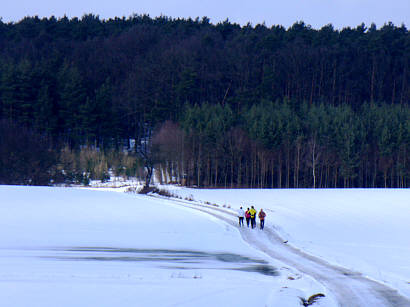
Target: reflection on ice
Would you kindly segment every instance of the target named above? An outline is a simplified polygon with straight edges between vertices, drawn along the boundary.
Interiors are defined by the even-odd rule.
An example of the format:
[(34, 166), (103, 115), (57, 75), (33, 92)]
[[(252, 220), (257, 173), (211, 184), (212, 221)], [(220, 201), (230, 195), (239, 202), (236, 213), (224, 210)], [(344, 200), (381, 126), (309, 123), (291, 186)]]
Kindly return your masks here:
[(269, 276), (278, 276), (279, 274), (276, 268), (270, 265), (264, 260), (249, 257), (231, 253), (214, 253), (198, 251), (182, 250), (150, 249), (121, 248), (105, 247), (70, 247), (72, 248), (53, 249), (46, 252), (47, 255), (39, 256), (44, 259), (50, 259), (66, 261), (107, 261), (149, 263), (154, 266), (156, 262), (162, 264), (157, 266), (166, 269), (197, 269), (235, 270), (246, 272), (255, 272)]

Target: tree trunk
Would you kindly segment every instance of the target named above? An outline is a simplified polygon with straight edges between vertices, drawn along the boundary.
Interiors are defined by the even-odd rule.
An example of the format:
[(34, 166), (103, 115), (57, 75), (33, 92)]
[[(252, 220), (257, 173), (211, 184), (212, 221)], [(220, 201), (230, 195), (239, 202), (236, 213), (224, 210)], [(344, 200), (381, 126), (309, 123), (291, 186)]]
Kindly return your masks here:
[(299, 187), (299, 176), (300, 164), (301, 146), (301, 142), (299, 138), (296, 142), (296, 158), (295, 163), (294, 180), (294, 187), (297, 188)]
[(311, 158), (312, 168), (313, 184), (313, 188), (316, 188), (316, 140), (314, 139), (313, 138), (312, 143), (311, 154), (312, 152)]
[(287, 144), (287, 149), (286, 166), (286, 188), (289, 188), (290, 186), (290, 154), (290, 146), (291, 145)]
[(237, 187), (240, 188), (241, 186), (241, 178), (242, 166), (241, 157), (239, 156), (238, 160), (238, 164), (237, 179)]
[(200, 182), (201, 178), (201, 144), (199, 144), (197, 160), (197, 187), (200, 187), (201, 185), (201, 180)]
[(270, 160), (271, 162), (271, 187), (274, 188), (274, 160), (272, 155)]
[(148, 188), (150, 184), (153, 172), (153, 167), (151, 166), (146, 166), (147, 172), (145, 180), (145, 185), (144, 187)]
[(278, 188), (282, 188), (282, 157), (280, 152), (279, 151), (278, 158)]
[(231, 164), (230, 162), (231, 166), (231, 188), (235, 187), (234, 186), (234, 157), (235, 156), (231, 155)]
[(218, 183), (218, 160), (219, 159), (215, 158), (215, 177), (214, 186), (217, 187)]

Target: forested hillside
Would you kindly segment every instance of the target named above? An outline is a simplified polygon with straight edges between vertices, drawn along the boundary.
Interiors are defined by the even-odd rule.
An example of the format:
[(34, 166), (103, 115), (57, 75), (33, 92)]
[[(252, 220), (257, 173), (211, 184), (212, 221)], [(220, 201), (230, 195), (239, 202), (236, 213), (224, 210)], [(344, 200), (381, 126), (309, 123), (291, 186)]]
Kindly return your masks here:
[(378, 30), (375, 25), (337, 30), (328, 25), (316, 30), (300, 21), (288, 29), (281, 26), (250, 25), (240, 26), (227, 21), (214, 25), (206, 18), (193, 20), (140, 16), (102, 20), (93, 15), (85, 15), (81, 19), (28, 17), (16, 23), (0, 23), (0, 183), (29, 184), (47, 184), (51, 182), (87, 182), (91, 178), (106, 179), (108, 168), (123, 176), (143, 176), (145, 167), (158, 169), (161, 180), (183, 182), (201, 187), (409, 187), (410, 99), (410, 37), (406, 27), (387, 24)]

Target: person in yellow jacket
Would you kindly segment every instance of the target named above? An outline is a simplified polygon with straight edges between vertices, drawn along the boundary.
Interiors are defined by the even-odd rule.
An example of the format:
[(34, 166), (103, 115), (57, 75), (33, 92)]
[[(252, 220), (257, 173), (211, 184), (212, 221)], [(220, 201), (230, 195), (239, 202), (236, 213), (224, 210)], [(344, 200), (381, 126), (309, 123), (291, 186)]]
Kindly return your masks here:
[(256, 226), (256, 215), (257, 211), (255, 210), (254, 206), (251, 206), (251, 209), (249, 211), (251, 218), (251, 228), (255, 228)]

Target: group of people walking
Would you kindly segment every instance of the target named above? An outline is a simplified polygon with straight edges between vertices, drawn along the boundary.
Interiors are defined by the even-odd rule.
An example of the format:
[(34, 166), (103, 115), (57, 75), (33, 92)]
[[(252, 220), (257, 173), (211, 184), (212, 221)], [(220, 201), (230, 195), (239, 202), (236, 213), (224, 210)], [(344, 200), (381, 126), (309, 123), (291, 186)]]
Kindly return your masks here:
[(248, 229), (251, 224), (251, 228), (255, 228), (256, 226), (256, 216), (258, 216), (260, 221), (260, 229), (264, 229), (264, 223), (266, 215), (266, 213), (261, 209), (258, 214), (254, 207), (255, 206), (252, 206), (245, 211), (243, 210), (242, 205), (238, 211), (239, 224), (240, 228), (244, 226), (244, 219), (246, 219), (246, 222)]

